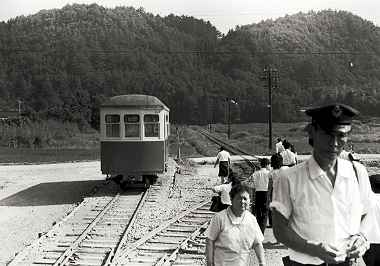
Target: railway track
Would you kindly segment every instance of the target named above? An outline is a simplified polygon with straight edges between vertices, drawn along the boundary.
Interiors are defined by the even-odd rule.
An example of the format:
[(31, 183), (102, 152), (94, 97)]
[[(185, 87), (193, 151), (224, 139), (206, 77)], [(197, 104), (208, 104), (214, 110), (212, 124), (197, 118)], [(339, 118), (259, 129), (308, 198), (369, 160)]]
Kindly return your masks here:
[(205, 238), (204, 233), (214, 213), (209, 211), (210, 205), (210, 200), (199, 204), (193, 208), (183, 212), (157, 228), (133, 244), (125, 248), (111, 265), (136, 265), (140, 266), (151, 265), (161, 266), (166, 265), (202, 265), (201, 261), (205, 259)]
[[(206, 130), (200, 128), (199, 132), (206, 137), (211, 141), (219, 145), (224, 146), (226, 150), (230, 152), (232, 154), (239, 155), (252, 169), (256, 170), (257, 166), (254, 162), (258, 163), (258, 161), (259, 157), (250, 154), (242, 149), (241, 149), (230, 144), (216, 137), (211, 134)], [(253, 162), (252, 160), (253, 157)]]
[(143, 204), (148, 194), (154, 197), (155, 189), (153, 185), (148, 191), (144, 190), (129, 191), (108, 196), (99, 195), (86, 198), (67, 216), (59, 223), (55, 225), (52, 229), (16, 256), (9, 266), (24, 265), (84, 265), (88, 266), (93, 265), (109, 265), (118, 254), (135, 219), (136, 215)]

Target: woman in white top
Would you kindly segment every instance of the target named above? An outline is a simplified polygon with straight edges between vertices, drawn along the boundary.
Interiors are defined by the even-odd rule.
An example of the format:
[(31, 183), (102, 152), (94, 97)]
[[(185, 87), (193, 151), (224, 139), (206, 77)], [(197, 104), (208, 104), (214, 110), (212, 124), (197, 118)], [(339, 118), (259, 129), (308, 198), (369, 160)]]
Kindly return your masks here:
[(236, 175), (231, 171), (230, 170), (230, 174), (229, 174), (227, 183), (222, 184), (214, 187), (212, 188), (213, 192), (218, 193), (220, 194), (221, 202), (220, 206), (216, 209), (216, 211), (220, 211), (225, 209), (229, 206), (231, 205), (230, 193), (232, 186), (236, 185), (236, 184), (240, 183), (240, 181)]
[(239, 184), (232, 187), (230, 193), (232, 205), (225, 210), (215, 214), (207, 230), (206, 251), (206, 256), (207, 266), (246, 266), (250, 265), (250, 253), (254, 249), (260, 265), (265, 265), (265, 252), (262, 243), (264, 238), (255, 217), (248, 210), (250, 204), (249, 187)]

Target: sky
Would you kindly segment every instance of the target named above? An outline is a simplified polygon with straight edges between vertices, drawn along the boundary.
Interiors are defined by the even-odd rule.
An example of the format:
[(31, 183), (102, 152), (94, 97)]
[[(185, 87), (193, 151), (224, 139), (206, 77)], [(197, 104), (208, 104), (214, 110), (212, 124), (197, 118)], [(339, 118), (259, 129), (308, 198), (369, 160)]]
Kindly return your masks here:
[(245, 25), (259, 22), (266, 19), (274, 19), (300, 12), (307, 12), (311, 10), (317, 11), (327, 9), (349, 11), (367, 20), (372, 21), (375, 25), (380, 26), (380, 0), (276, 0), (170, 0), (78, 0), (74, 1), (62, 0), (0, 0), (0, 21), (6, 21), (11, 18), (22, 15), (26, 16), (34, 14), (43, 9), (61, 8), (67, 4), (80, 3), (87, 4), (96, 3), (105, 7), (113, 8), (117, 6), (132, 6), (136, 8), (143, 7), (147, 12), (164, 16), (170, 14), (191, 16), (208, 21), (223, 33), (227, 33), (229, 29), (233, 29), (238, 25)]

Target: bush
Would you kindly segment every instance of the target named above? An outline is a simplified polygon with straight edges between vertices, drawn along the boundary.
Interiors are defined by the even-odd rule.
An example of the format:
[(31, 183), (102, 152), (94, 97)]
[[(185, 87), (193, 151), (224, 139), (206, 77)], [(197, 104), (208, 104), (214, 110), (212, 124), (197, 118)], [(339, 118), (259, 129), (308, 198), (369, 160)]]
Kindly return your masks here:
[[(15, 124), (3, 124), (0, 131), (1, 135), (0, 141), (0, 145), (17, 148), (70, 148), (74, 146), (79, 147), (87, 147), (87, 139), (82, 137), (78, 138), (81, 134), (77, 124), (71, 123), (64, 123), (54, 120), (49, 120), (33, 121), (26, 119), (19, 125)], [(92, 132), (93, 135), (98, 135), (98, 132)]]

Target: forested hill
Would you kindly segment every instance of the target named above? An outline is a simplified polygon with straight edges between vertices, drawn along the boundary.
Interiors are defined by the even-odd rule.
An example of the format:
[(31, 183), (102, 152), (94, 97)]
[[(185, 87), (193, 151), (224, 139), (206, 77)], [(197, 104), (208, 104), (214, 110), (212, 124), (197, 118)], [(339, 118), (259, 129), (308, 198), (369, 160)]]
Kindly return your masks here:
[(48, 117), (95, 126), (98, 122), (98, 105), (105, 97), (131, 93), (143, 93), (158, 96), (171, 108), (171, 119), (178, 123), (195, 123), (220, 122), (224, 120), (226, 97), (234, 98), (239, 105), (232, 105), (232, 118), (236, 122), (266, 121), (268, 91), (261, 79), (265, 65), (278, 69), (279, 81), (273, 92), (273, 116), (275, 121), (289, 121), (303, 118), (298, 109), (308, 105), (328, 102), (337, 98), (360, 109), (364, 115), (380, 115), (380, 28), (350, 13), (331, 11), (301, 13), (255, 24), (238, 27), (224, 36), (210, 23), (190, 17), (170, 15), (166, 17), (155, 16), (140, 9), (125, 7), (109, 9), (96, 5), (81, 5), (73, 4), (60, 9), (45, 10), (29, 17), (18, 17), (0, 24), (0, 104), (5, 108), (14, 108), (18, 100), (22, 100), (22, 107), (30, 117), (43, 119)]

